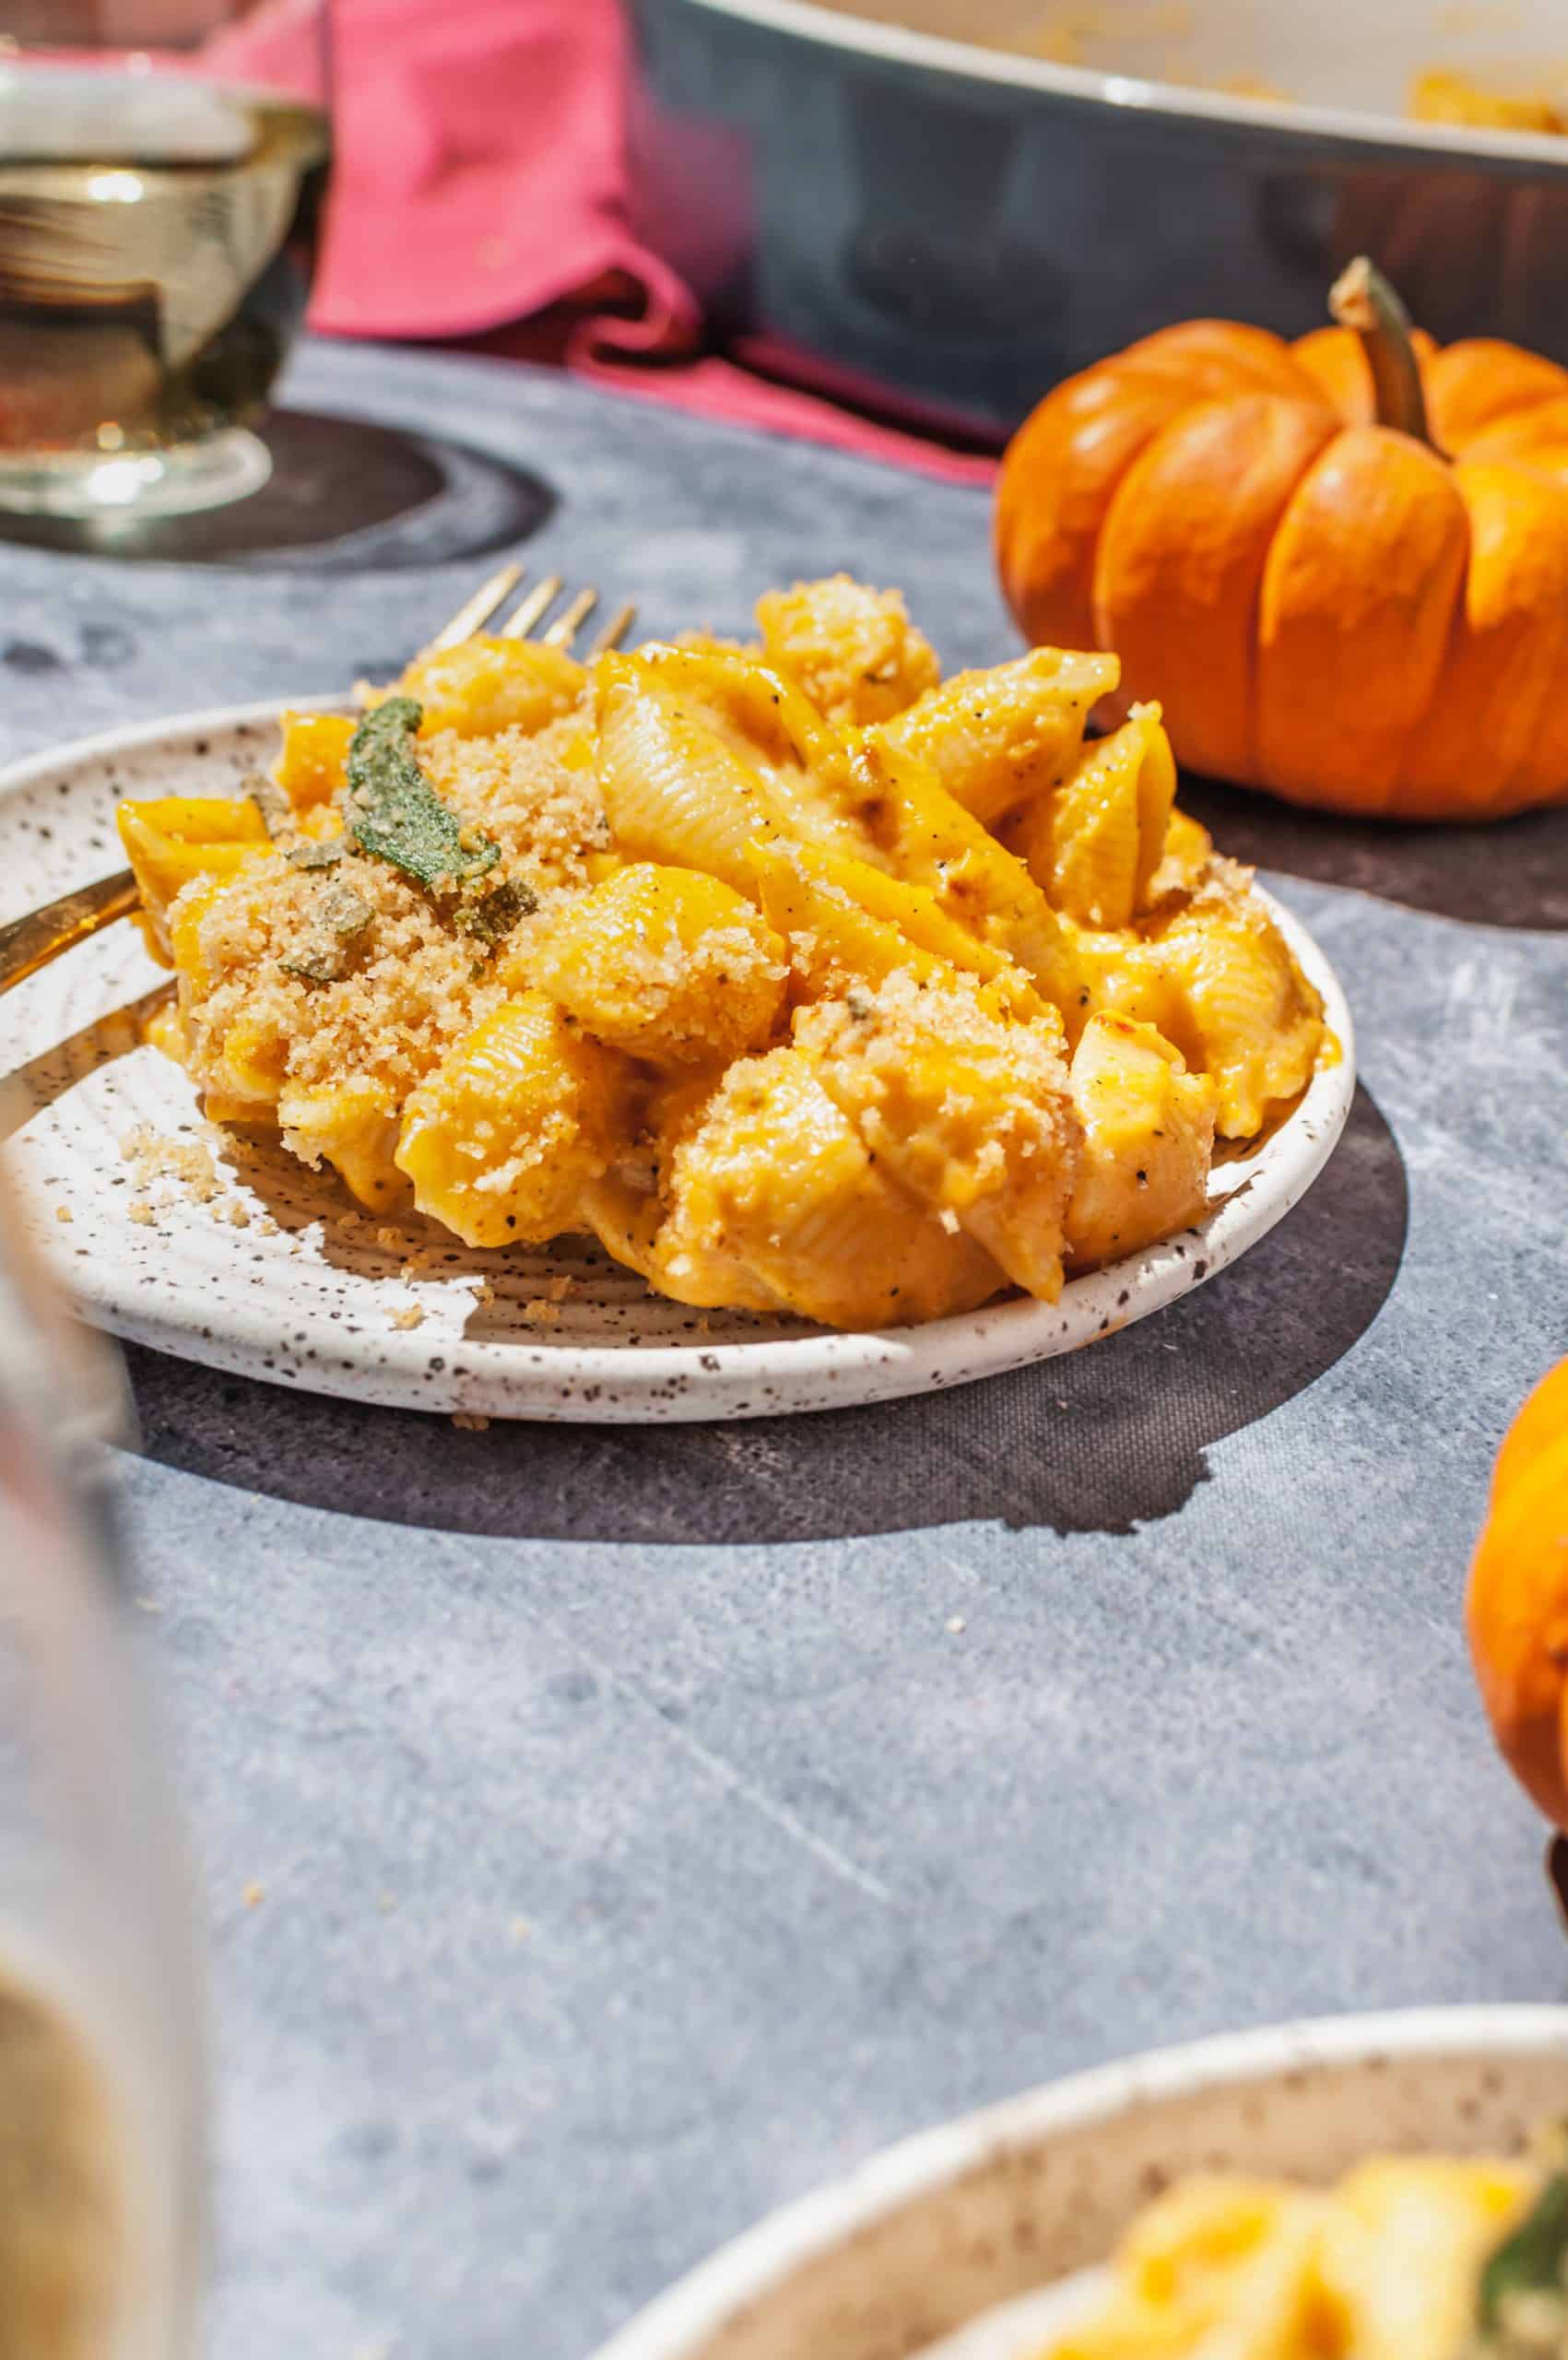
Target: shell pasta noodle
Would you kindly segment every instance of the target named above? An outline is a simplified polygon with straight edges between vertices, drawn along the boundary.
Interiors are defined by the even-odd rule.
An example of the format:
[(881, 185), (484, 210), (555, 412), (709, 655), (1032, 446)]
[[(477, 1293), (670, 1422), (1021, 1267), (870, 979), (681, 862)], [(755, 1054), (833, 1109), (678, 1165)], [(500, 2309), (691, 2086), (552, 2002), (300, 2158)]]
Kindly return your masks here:
[(1244, 872), (1173, 806), (1176, 774), (1157, 705), (1139, 706), (1107, 738), (1086, 737), (1091, 713), (1120, 677), (1114, 655), (1049, 648), (948, 679), (900, 596), (839, 576), (765, 596), (751, 645), (694, 633), (580, 665), (556, 648), (485, 636), (417, 662), (360, 715), (285, 714), (278, 759), (242, 797), (125, 803), (119, 824), (141, 891), (143, 937), (177, 982), (154, 1037), (184, 1063), (214, 1122), (264, 1127), (377, 1214), (423, 1213), (472, 1246), (499, 1249), (584, 1233), (674, 1301), (871, 1329), (943, 1316), (1017, 1288), (1054, 1301), (1067, 1273), (1119, 1260), (1202, 1216), (1216, 1142), (1245, 1142), (1290, 1110), (1327, 1047), (1318, 1002)]
[(1539, 2142), (1549, 2167), (1515, 2161), (1381, 2156), (1357, 2165), (1327, 2190), (1220, 2174), (1180, 2179), (1148, 2205), (1126, 2231), (1106, 2273), (1107, 2286), (1071, 2329), (1029, 2360), (1560, 2360), (1568, 2344), (1568, 2184), (1560, 2174), (1562, 2133), (1554, 2130)]

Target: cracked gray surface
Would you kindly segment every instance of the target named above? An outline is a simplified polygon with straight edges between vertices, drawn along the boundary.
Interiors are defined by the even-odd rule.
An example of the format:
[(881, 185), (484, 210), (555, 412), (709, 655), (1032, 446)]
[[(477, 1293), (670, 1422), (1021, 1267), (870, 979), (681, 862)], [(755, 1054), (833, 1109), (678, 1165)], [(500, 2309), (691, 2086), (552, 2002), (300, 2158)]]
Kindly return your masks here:
[[(1479, 836), (1353, 831), (1195, 789), (1340, 965), (1360, 1024), (1363, 1089), (1344, 1148), (1298, 1212), (1217, 1283), (1090, 1353), (936, 1401), (723, 1430), (490, 1429), (300, 1399), (139, 1353), (131, 1356), (144, 1443), (121, 1469), (138, 1573), (172, 1703), (213, 1918), (220, 2114), (210, 2348), (216, 2358), (576, 2359), (720, 2238), (894, 2136), (1042, 2078), (1149, 2044), (1296, 2013), (1432, 2000), (1568, 1997), (1568, 1958), (1539, 1871), (1539, 1829), (1491, 1752), (1466, 1667), (1456, 1606), (1494, 1442), (1525, 1386), (1568, 1345), (1562, 1233), (1568, 1085), (1568, 814)], [(540, 471), (561, 494), (536, 556), (642, 600), (647, 625), (737, 624), (767, 583), (841, 563), (904, 585), (949, 660), (989, 660), (1011, 648), (990, 581), (983, 496), (595, 396), (548, 376), (434, 357), (323, 348), (304, 356), (296, 398), (459, 436)], [(133, 716), (386, 672), (471, 581), (473, 566), (336, 576), (122, 565), (5, 549), (0, 700), (7, 755)]]

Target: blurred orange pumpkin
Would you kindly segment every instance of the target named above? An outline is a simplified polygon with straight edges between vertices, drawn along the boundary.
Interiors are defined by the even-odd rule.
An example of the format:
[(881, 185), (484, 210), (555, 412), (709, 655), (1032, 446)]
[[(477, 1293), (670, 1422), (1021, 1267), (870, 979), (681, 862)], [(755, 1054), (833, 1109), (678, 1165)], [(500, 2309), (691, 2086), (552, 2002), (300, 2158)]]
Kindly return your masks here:
[(1012, 440), (999, 475), (995, 538), (1003, 588), (1029, 640), (1118, 652), (1126, 700), (1159, 698), (1177, 756), (1186, 767), (1326, 808), (1409, 819), (1479, 819), (1568, 799), (1568, 371), (1515, 346), (1480, 338), (1440, 349), (1409, 327), (1396, 295), (1363, 259), (1345, 273), (1330, 300), (1340, 323), (1292, 343), (1243, 324), (1198, 320), (1161, 331), (1053, 390)]
[(1472, 1563), (1467, 1603), (1468, 1636), (1478, 1682), (1499, 1748), (1527, 1792), (1557, 1827), (1568, 1830), (1568, 1359), (1552, 1370), (1527, 1400), (1505, 1438), (1494, 1471), (1488, 1516)]

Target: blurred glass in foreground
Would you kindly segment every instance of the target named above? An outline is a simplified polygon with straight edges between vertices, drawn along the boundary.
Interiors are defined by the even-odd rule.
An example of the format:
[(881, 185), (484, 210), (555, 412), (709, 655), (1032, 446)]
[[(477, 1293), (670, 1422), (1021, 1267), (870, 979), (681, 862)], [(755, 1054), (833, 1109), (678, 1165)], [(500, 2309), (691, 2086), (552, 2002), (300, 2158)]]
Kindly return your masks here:
[(269, 453), (247, 427), (259, 416), (303, 317), (316, 255), (328, 169), (326, 0), (0, 0), (0, 510), (132, 522), (217, 506), (257, 490), (270, 473)]
[(0, 2360), (179, 2360), (191, 2350), (200, 2230), (202, 2093), (199, 1990), (183, 1864), (105, 1482), (101, 1441), (124, 1418), (115, 1365), (91, 1337), (66, 1322), (20, 1243), (16, 1208), (0, 1163)]

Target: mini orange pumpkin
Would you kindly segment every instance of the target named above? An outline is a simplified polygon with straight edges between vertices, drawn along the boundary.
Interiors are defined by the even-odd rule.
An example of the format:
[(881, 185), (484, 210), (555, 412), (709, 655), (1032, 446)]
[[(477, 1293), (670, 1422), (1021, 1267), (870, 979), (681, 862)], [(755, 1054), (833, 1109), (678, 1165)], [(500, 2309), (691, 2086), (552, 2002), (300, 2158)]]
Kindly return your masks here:
[(1512, 345), (1480, 338), (1440, 349), (1409, 327), (1397, 296), (1363, 259), (1346, 271), (1330, 300), (1339, 324), (1290, 343), (1256, 327), (1202, 319), (1161, 331), (1053, 390), (1012, 440), (1000, 474), (995, 530), (1002, 587), (1030, 640), (1118, 652), (1126, 699), (1160, 699), (1177, 757), (1187, 767), (1322, 808), (1409, 819), (1479, 819), (1568, 798), (1568, 371)]
[(1478, 1682), (1500, 1750), (1534, 1801), (1560, 1829), (1568, 1829), (1568, 1360), (1563, 1361), (1536, 1387), (1511, 1427), (1496, 1461), (1487, 1520), (1472, 1563), (1467, 1603), (1468, 1636)]

